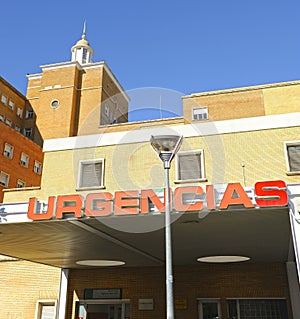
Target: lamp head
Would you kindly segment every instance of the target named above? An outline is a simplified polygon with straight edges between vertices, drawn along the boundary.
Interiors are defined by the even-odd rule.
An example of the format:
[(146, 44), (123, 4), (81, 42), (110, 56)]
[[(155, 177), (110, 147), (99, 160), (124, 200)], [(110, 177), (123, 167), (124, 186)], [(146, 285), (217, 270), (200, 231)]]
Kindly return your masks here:
[(181, 144), (182, 140), (182, 136), (174, 135), (159, 135), (155, 136), (151, 136), (150, 143), (153, 148), (164, 163), (164, 168), (170, 168), (170, 164), (173, 158), (177, 152)]

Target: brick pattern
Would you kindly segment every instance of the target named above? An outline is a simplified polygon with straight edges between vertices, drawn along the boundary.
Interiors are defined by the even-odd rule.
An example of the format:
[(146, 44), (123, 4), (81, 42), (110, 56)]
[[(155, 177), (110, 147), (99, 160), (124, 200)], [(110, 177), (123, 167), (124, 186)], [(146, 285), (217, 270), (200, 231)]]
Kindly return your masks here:
[[(174, 289), (175, 299), (187, 299), (187, 309), (183, 310), (176, 310), (175, 315), (176, 319), (197, 318), (198, 314), (197, 302), (197, 298), (220, 298), (222, 309), (222, 318), (226, 318), (226, 298), (286, 298), (289, 307), (289, 295), (286, 271), (284, 264), (224, 264), (220, 265), (214, 264), (201, 264), (195, 267), (175, 267), (174, 274)], [(79, 270), (71, 270), (69, 279), (67, 308), (66, 319), (73, 319), (72, 312), (76, 299), (84, 299), (84, 288), (122, 288), (122, 299), (130, 299), (130, 319), (150, 319), (154, 318), (161, 319), (165, 318), (165, 281), (164, 268), (146, 268), (122, 268)], [(138, 299), (154, 298), (154, 310), (143, 311), (138, 309)]]
[(1, 279), (0, 284), (0, 298), (1, 302), (0, 315), (1, 318), (12, 319), (31, 319), (35, 318), (35, 312), (37, 300), (57, 300), (58, 296), (60, 275), (60, 269), (43, 265), (22, 261), (2, 261), (0, 264)]

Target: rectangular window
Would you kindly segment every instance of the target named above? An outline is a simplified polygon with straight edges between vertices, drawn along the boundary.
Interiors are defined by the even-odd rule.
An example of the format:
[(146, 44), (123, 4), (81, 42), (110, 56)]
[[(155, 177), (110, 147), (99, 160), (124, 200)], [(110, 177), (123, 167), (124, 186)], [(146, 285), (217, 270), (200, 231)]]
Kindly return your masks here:
[(11, 100), (9, 100), (8, 107), (12, 110), (14, 110), (14, 107), (15, 103)]
[(33, 118), (34, 116), (34, 111), (32, 110), (27, 110), (26, 113), (26, 119)]
[(24, 131), (24, 136), (29, 137), (33, 136), (32, 135), (32, 128), (25, 128)]
[(88, 160), (84, 160), (79, 162), (78, 188), (100, 188), (104, 187), (104, 160), (105, 159), (101, 158), (100, 159)]
[(208, 119), (208, 108), (206, 107), (202, 107), (198, 108), (194, 108), (193, 111), (193, 120), (204, 120)]
[(1, 97), (1, 102), (6, 105), (7, 105), (8, 100), (7, 96), (3, 95)]
[(108, 118), (109, 114), (109, 107), (106, 103), (105, 108), (105, 114)]
[(287, 173), (294, 174), (300, 174), (300, 141), (293, 141), (289, 142), (285, 142), (285, 149), (287, 168)]
[(0, 174), (0, 185), (6, 187), (8, 186), (9, 180), (9, 174), (6, 173), (1, 171)]
[(247, 319), (249, 318), (254, 319), (288, 319), (287, 307), (285, 299), (234, 299), (230, 300), (227, 300), (227, 304), (228, 318)]
[(5, 122), (7, 125), (11, 127), (12, 125), (12, 121), (8, 119), (6, 119)]
[(16, 123), (15, 125), (15, 129), (18, 133), (19, 131), (20, 133), (21, 129)]
[(20, 165), (24, 167), (28, 167), (29, 160), (29, 156), (22, 152), (21, 155), (20, 161)]
[(4, 156), (9, 158), (12, 159), (13, 157), (13, 153), (14, 147), (7, 143), (5, 143), (4, 148), (3, 154)]
[(18, 107), (17, 110), (17, 116), (20, 118), (24, 117), (23, 116), (23, 109), (20, 107)]
[(1, 122), (5, 122), (5, 117), (2, 115), (0, 115), (0, 120)]
[(204, 154), (203, 150), (194, 150), (188, 151), (179, 152), (176, 157), (176, 176), (177, 182), (186, 182), (201, 181), (205, 181), (204, 160)]
[(26, 184), (25, 185), (25, 181), (24, 183), (23, 181), (18, 179), (17, 182), (17, 183), (16, 187), (19, 188), (24, 188)]
[(40, 174), (41, 174), (42, 168), (42, 164), (36, 160), (34, 162), (34, 169), (33, 169), (35, 173)]
[(55, 319), (56, 317), (56, 301), (49, 300), (42, 300), (37, 302), (36, 310), (36, 314), (35, 318), (38, 319)]

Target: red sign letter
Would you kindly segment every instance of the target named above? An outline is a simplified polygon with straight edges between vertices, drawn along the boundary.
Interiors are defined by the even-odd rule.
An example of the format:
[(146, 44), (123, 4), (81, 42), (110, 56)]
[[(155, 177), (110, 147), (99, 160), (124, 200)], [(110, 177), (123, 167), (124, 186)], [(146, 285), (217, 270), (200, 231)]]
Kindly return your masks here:
[(114, 204), (115, 202), (114, 209), (114, 214), (117, 215), (127, 215), (127, 214), (131, 215), (135, 215), (139, 213), (139, 208), (138, 191), (126, 191), (128, 192), (122, 191), (118, 191), (120, 192), (115, 192), (115, 199)]
[(108, 192), (103, 192), (99, 193), (93, 193), (89, 194), (86, 196), (86, 200), (85, 215), (88, 216), (107, 216), (111, 214), (112, 212), (112, 194)]
[[(261, 207), (276, 206), (286, 206), (288, 202), (288, 196), (286, 190), (286, 185), (284, 181), (278, 180), (276, 181), (257, 182), (254, 187), (255, 189), (255, 193), (257, 197), (256, 200), (257, 205)], [(258, 198), (261, 197), (263, 198)]]
[(220, 204), (220, 209), (227, 209), (229, 205), (242, 205), (246, 208), (253, 208), (254, 206), (250, 199), (243, 188), (240, 183), (231, 183), (229, 184), (228, 184)]
[(46, 213), (37, 213), (36, 211), (37, 199), (35, 198), (30, 198), (29, 201), (28, 214), (28, 218), (32, 220), (47, 220), (52, 218), (53, 217), (53, 213), (54, 207), (55, 198), (54, 196), (50, 196), (48, 199), (48, 207)]
[[(82, 217), (82, 207), (83, 201), (81, 195), (66, 195), (62, 196), (58, 196), (57, 200), (56, 217), (58, 219), (62, 219), (64, 213), (74, 213), (75, 217), (78, 218)], [(66, 205), (64, 204), (69, 203), (73, 205)]]

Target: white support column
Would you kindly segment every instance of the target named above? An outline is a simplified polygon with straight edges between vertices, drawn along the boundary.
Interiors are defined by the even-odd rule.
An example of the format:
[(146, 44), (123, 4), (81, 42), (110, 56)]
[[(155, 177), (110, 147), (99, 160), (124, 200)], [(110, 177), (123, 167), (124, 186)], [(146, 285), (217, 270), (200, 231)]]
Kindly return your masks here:
[(67, 297), (68, 277), (69, 273), (69, 269), (61, 269), (60, 284), (59, 295), (58, 306), (58, 310), (57, 319), (65, 319), (66, 305)]
[(295, 262), (287, 262), (286, 265), (287, 274), (289, 287), (291, 303), (293, 316), (294, 319), (300, 318), (300, 294), (299, 283), (296, 266)]

